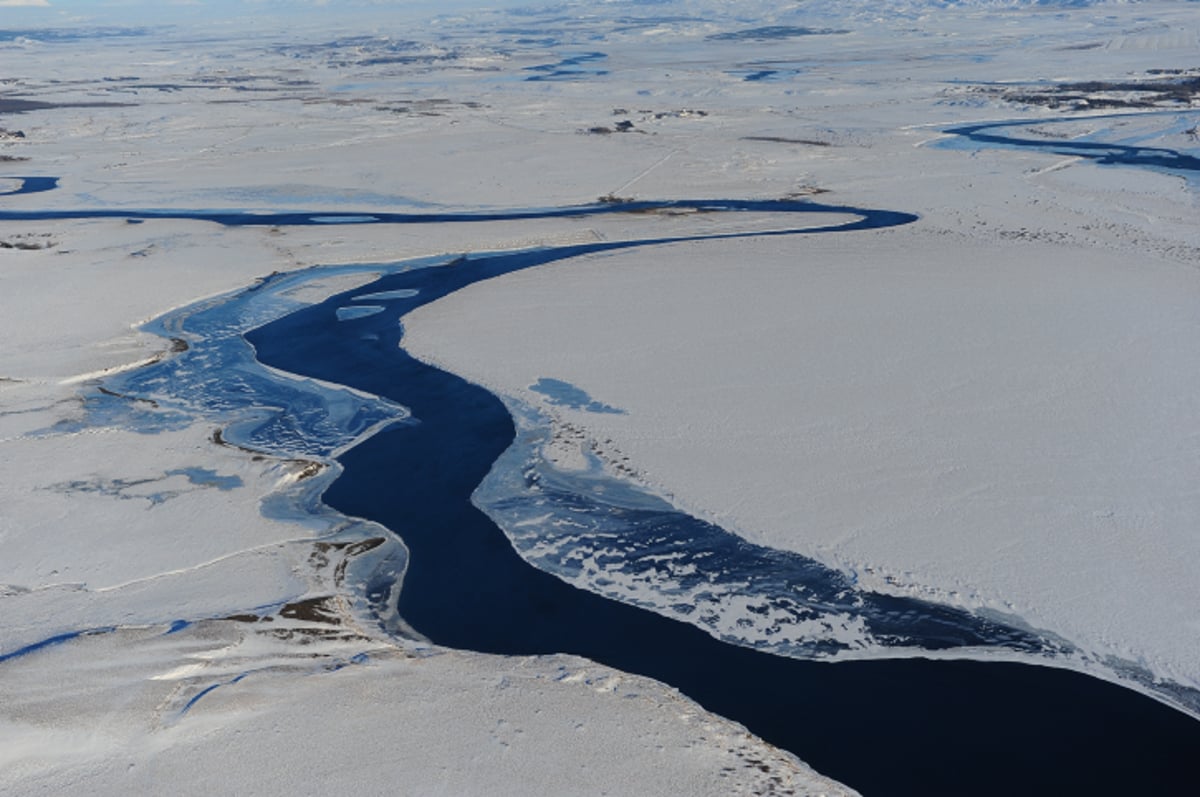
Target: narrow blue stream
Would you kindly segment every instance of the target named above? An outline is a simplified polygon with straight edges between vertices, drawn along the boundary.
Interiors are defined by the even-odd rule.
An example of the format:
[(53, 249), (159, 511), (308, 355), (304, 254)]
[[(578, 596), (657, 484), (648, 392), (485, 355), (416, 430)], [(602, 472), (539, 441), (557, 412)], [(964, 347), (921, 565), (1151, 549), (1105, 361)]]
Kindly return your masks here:
[(952, 148), (964, 146), (976, 148), (1028, 149), (1089, 160), (1099, 165), (1135, 167), (1183, 176), (1194, 184), (1200, 183), (1200, 157), (1188, 151), (1159, 146), (1148, 146), (1135, 142), (1116, 142), (1100, 140), (1111, 133), (1104, 131), (1077, 139), (1024, 137), (1012, 134), (1012, 130), (1037, 126), (1051, 127), (1083, 122), (1100, 125), (1125, 121), (1136, 121), (1145, 117), (1168, 117), (1176, 120), (1172, 127), (1181, 132), (1190, 125), (1194, 131), (1199, 114), (1196, 110), (1182, 109), (1177, 111), (1106, 115), (1070, 116), (1055, 118), (996, 121), (951, 127), (943, 131), (958, 138), (943, 140), (940, 145)]

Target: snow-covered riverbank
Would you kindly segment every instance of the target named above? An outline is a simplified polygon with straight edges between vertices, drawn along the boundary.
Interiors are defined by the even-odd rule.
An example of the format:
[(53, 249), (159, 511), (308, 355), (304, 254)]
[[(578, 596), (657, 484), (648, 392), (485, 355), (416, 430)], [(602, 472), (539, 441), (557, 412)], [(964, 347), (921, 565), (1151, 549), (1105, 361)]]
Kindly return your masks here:
[[(560, 379), (626, 414), (552, 411), (680, 505), (759, 542), (819, 558), (872, 587), (993, 613), (1061, 636), (1103, 664), (1111, 656), (1187, 687), (1200, 687), (1193, 501), (1197, 263), (1195, 196), (1181, 179), (1026, 151), (951, 152), (923, 146), (952, 125), (1066, 111), (1019, 107), (979, 85), (1058, 78), (1156, 78), (1193, 67), (1197, 24), (1184, 3), (1069, 10), (905, 12), (906, 28), (850, 15), (843, 25), (801, 15), (733, 21), (704, 6), (630, 26), (638, 7), (563, 22), (528, 16), (520, 24), (546, 35), (507, 32), (504, 16), (451, 19), (391, 40), (300, 33), (134, 36), (39, 41), (30, 34), (1, 44), (12, 68), (5, 95), (49, 104), (0, 119), (8, 175), (61, 175), (58, 191), (3, 197), (4, 208), (136, 207), (298, 209), (336, 213), (582, 204), (604, 196), (769, 198), (820, 193), (822, 202), (916, 211), (923, 221), (905, 229), (820, 238), (736, 240), (596, 256), (474, 287), (422, 310), (407, 323), (414, 351), (537, 406), (539, 379)], [(3, 785), (12, 788), (127, 790), (147, 778), (220, 769), (231, 791), (274, 773), (273, 790), (361, 780), (368, 760), (381, 790), (402, 772), (416, 791), (573, 791), (565, 774), (587, 765), (584, 791), (721, 793), (767, 789), (773, 776), (814, 792), (830, 788), (794, 761), (654, 685), (571, 659), (510, 660), (400, 646), (355, 623), (318, 523), (307, 528), (262, 517), (260, 498), (302, 476), (309, 464), (265, 459), (213, 442), (214, 422), (200, 417), (150, 436), (113, 424), (84, 427), (80, 394), (98, 377), (160, 356), (169, 345), (132, 327), (169, 309), (282, 270), (534, 245), (776, 228), (777, 218), (686, 214), (450, 226), (226, 229), (187, 220), (0, 222), (0, 436), (2, 653), (69, 631), (113, 628), (3, 662)], [(321, 776), (302, 784), (292, 775), (337, 742), (345, 741)], [(590, 717), (581, 744), (561, 744), (564, 717)], [(747, 29), (804, 23), (819, 34), (745, 34)], [(386, 739), (397, 770), (388, 771), (366, 739)], [(294, 298), (312, 302), (344, 285), (338, 282)], [(330, 734), (348, 710), (363, 722)], [(1165, 146), (1191, 147), (1183, 128)], [(565, 63), (585, 49), (605, 57)]]

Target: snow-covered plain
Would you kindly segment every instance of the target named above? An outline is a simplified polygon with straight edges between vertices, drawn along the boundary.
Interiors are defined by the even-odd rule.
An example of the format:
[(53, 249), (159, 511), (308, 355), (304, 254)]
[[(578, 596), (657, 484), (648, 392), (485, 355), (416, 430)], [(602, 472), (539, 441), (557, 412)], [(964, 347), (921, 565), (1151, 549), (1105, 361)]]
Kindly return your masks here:
[[(1126, 35), (1132, 19), (1021, 11), (980, 26), (1004, 35), (979, 39), (954, 15), (872, 43), (881, 50), (813, 56), (833, 36), (805, 40), (804, 73), (775, 88), (741, 89), (764, 109), (721, 121), (721, 138), (696, 136), (633, 185), (639, 196), (688, 192), (705, 162), (758, 177), (757, 191), (784, 193), (783, 175), (831, 190), (820, 199), (903, 209), (923, 216), (916, 225), (846, 237), (691, 243), (653, 251), (607, 254), (480, 284), (413, 314), (406, 322), (409, 350), (548, 412), (631, 466), (674, 503), (767, 546), (794, 550), (840, 568), (869, 588), (958, 605), (1063, 637), (1082, 652), (1079, 662), (1138, 669), (1189, 689), (1200, 689), (1196, 517), (1196, 447), (1188, 429), (1197, 412), (1197, 245), (1195, 176), (1096, 165), (1066, 154), (939, 149), (939, 130), (966, 119), (1032, 118), (1049, 137), (1062, 111), (996, 102), (979, 84), (1113, 79), (1183, 66), (1196, 52), (1195, 19), (1135, 6), (1141, 37)], [(1200, 114), (1178, 106), (1174, 112), (1072, 123), (1064, 136), (1104, 130), (1101, 140), (1196, 147), (1195, 138), (1170, 131), (1182, 119), (1193, 129)], [(566, 380), (623, 415), (557, 408), (530, 387), (545, 377)], [(935, 57), (916, 48), (929, 37), (948, 43)], [(828, 146), (758, 140), (772, 137), (825, 142)]]
[[(1126, 665), (1165, 682), (1134, 685), (1166, 699), (1200, 688), (1200, 543), (1196, 539), (1197, 269), (1196, 187), (1182, 176), (1027, 150), (941, 148), (946, 127), (985, 120), (1034, 119), (1048, 139), (1081, 110), (1023, 103), (1004, 92), (1050, 81), (1157, 79), (1195, 67), (1199, 23), (1186, 2), (1037, 8), (988, 3), (814, 4), (798, 9), (701, 3), (579, 5), (566, 15), (482, 11), (392, 30), (387, 14), (279, 32), (274, 19), (135, 35), (0, 40), (0, 125), (4, 175), (60, 176), (56, 191), (0, 197), (3, 209), (220, 208), (340, 213), (574, 205), (606, 197), (772, 198), (789, 195), (921, 214), (910, 227), (849, 235), (707, 241), (591, 256), (479, 284), (405, 318), (411, 351), (536, 408), (676, 504), (755, 541), (804, 554), (853, 574), (860, 585), (990, 613), (1065, 639), (1081, 653), (1067, 663), (1113, 678)], [(381, 529), (331, 516), (264, 517), (264, 496), (316, 492), (337, 470), (324, 461), (263, 457), (220, 442), (225, 416), (198, 412), (156, 427), (136, 400), (107, 420), (93, 410), (105, 376), (170, 355), (168, 343), (135, 327), (175, 307), (243, 286), (271, 272), (543, 245), (775, 229), (776, 217), (690, 214), (435, 225), (224, 228), (187, 220), (0, 220), (0, 657), (0, 790), (21, 793), (148, 791), (163, 778), (196, 791), (406, 789), (413, 793), (699, 793), (847, 791), (662, 686), (564, 656), (513, 660), (443, 650), (377, 630), (360, 604), (355, 568), (404, 559), (403, 546)], [(1066, 133), (1193, 150), (1196, 110), (1124, 107)], [(561, 379), (621, 413), (572, 410), (531, 386)], [(370, 267), (298, 288), (291, 300), (307, 303), (369, 279)], [(773, 24), (848, 31), (807, 36), (708, 38)], [(55, 104), (15, 114), (11, 99)]]

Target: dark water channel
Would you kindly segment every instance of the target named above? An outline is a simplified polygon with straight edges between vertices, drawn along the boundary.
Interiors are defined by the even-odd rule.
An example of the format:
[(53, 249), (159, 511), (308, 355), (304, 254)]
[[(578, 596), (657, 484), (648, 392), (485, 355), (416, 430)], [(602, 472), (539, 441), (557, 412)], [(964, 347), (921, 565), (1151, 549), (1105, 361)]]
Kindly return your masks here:
[[(1011, 135), (1009, 131), (1027, 128), (1035, 124), (1048, 127), (1081, 121), (1117, 121), (1138, 115), (1094, 116), (1081, 117), (1066, 116), (1057, 119), (1025, 120), (981, 123), (948, 128), (944, 131), (983, 147), (993, 147), (1036, 150), (1066, 157), (1077, 157), (1102, 165), (1131, 166), (1187, 175), (1200, 172), (1200, 158), (1188, 152), (1162, 147), (1115, 143), (1093, 140), (1075, 140), (1064, 138), (1034, 138)], [(1185, 112), (1170, 114), (1183, 118)]]
[[(795, 753), (821, 771), (871, 795), (961, 795), (1178, 793), (1193, 781), (1200, 742), (1200, 722), (1133, 691), (1076, 672), (1014, 663), (906, 659), (830, 664), (784, 658), (720, 642), (694, 626), (582, 591), (524, 563), (499, 528), (469, 502), (471, 493), (514, 437), (514, 424), (502, 402), (482, 388), (411, 358), (401, 347), (399, 315), (476, 281), (550, 260), (543, 252), (480, 257), (454, 265), (398, 274), (282, 318), (247, 335), (266, 365), (392, 398), (412, 410), (413, 420), (392, 426), (339, 457), (345, 471), (326, 493), (325, 502), (342, 512), (375, 520), (396, 531), (412, 554), (398, 608), (402, 618), (434, 642), (450, 647), (514, 655), (569, 652), (670, 684), (709, 709), (741, 723), (765, 739)], [(398, 291), (386, 312), (338, 321), (337, 313), (355, 294)], [(560, 249), (554, 260), (597, 248)]]
[(58, 187), (58, 177), (42, 177), (34, 176), (32, 177), (25, 177), (7, 178), (21, 181), (19, 186), (11, 190), (4, 191), (0, 191), (0, 196), (12, 196), (24, 194), (40, 193), (52, 190)]
[[(618, 669), (658, 679), (868, 795), (1188, 794), (1194, 786), (1200, 722), (1136, 692), (1067, 670), (1011, 663), (901, 659), (831, 664), (785, 658), (719, 641), (691, 625), (575, 588), (525, 563), (498, 527), (470, 503), (470, 495), (514, 437), (514, 424), (502, 402), (484, 389), (413, 359), (400, 347), (402, 314), (482, 279), (591, 252), (645, 246), (689, 239), (659, 239), (470, 257), (450, 265), (392, 274), (369, 286), (292, 313), (246, 335), (263, 364), (387, 397), (411, 409), (412, 419), (394, 424), (340, 456), (345, 473), (328, 489), (324, 501), (337, 510), (383, 523), (401, 536), (411, 555), (397, 610), (412, 627), (440, 645), (503, 654), (574, 653)], [(665, 202), (490, 213), (372, 213), (368, 215), (175, 210), (116, 210), (0, 211), (0, 220), (94, 218), (206, 220), (230, 226), (500, 221), (663, 210), (854, 213), (857, 221), (753, 234), (773, 236), (864, 230), (912, 222), (912, 214), (788, 202)], [(387, 310), (371, 315), (337, 314), (356, 295), (385, 292), (393, 298), (370, 300)], [(946, 621), (938, 647), (979, 644), (970, 628)], [(51, 190), (53, 178), (27, 178), (22, 191)]]

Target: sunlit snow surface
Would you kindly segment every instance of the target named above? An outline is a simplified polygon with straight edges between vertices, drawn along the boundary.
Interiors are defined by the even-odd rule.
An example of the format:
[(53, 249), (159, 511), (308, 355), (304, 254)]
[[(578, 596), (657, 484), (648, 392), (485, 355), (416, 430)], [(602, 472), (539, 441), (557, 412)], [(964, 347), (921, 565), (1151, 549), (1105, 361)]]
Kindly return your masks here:
[[(525, 431), (494, 469), (476, 499), (510, 537), (528, 562), (584, 588), (697, 624), (725, 640), (800, 658), (871, 654), (883, 648), (908, 651), (994, 646), (1039, 656), (1070, 652), (1069, 644), (992, 619), (907, 598), (885, 596), (857, 589), (853, 578), (796, 554), (752, 545), (714, 525), (690, 517), (632, 483), (607, 475), (594, 455), (585, 454), (586, 468), (576, 472), (555, 469), (539, 455), (548, 426), (530, 409), (512, 405)], [(326, 461), (384, 425), (408, 419), (408, 411), (394, 402), (340, 387), (278, 373), (259, 364), (243, 334), (306, 305), (295, 297), (309, 289), (347, 277), (446, 267), (478, 269), (479, 280), (493, 273), (485, 264), (504, 255), (472, 256), (470, 265), (443, 257), (386, 265), (327, 267), (268, 277), (252, 287), (183, 307), (151, 322), (146, 329), (175, 341), (175, 353), (155, 364), (108, 379), (86, 399), (87, 418), (46, 432), (68, 432), (87, 426), (113, 425), (146, 432), (182, 426), (200, 418), (221, 420), (223, 441), (278, 457)], [(382, 301), (420, 302), (420, 290), (367, 291), (349, 297), (365, 304), (346, 304), (336, 310), (340, 321), (386, 312)], [(558, 403), (597, 412), (619, 412), (559, 380), (545, 379), (533, 386)], [(283, 518), (316, 509), (310, 493), (303, 502), (285, 496), (272, 499), (267, 508)], [(372, 584), (374, 610), (386, 615), (378, 596), (392, 594), (397, 585)], [(531, 266), (575, 253), (548, 251), (529, 261)], [(887, 213), (871, 212), (880, 224), (895, 223)]]
[[(519, 436), (477, 492), (474, 501), (494, 519), (528, 562), (580, 587), (698, 625), (723, 640), (797, 658), (866, 658), (968, 649), (981, 656), (993, 654), (1072, 659), (1097, 665), (1067, 640), (1021, 626), (1018, 620), (859, 589), (855, 577), (796, 554), (752, 544), (712, 524), (689, 516), (625, 478), (616, 477), (597, 454), (579, 446), (574, 461), (565, 468), (546, 452), (565, 444), (548, 418), (512, 399), (509, 408), (518, 422)], [(88, 396), (86, 425), (112, 425), (152, 432), (205, 417), (225, 423), (224, 442), (276, 456), (326, 461), (388, 423), (405, 422), (409, 412), (393, 402), (340, 387), (275, 372), (258, 364), (243, 334), (301, 307), (304, 290), (349, 277), (444, 268), (478, 268), (481, 279), (493, 273), (486, 264), (501, 255), (428, 259), (400, 263), (328, 267), (269, 277), (252, 287), (180, 308), (150, 323), (146, 328), (176, 341), (177, 352), (159, 363), (106, 380), (101, 390)], [(376, 565), (361, 599), (387, 625), (403, 562), (393, 561)], [(337, 310), (339, 320), (386, 312), (386, 302), (420, 303), (421, 290), (373, 291), (351, 291), (346, 304)], [(320, 483), (299, 491), (285, 491), (267, 500), (270, 515), (301, 520), (305, 513), (329, 511), (319, 504)], [(1193, 707), (1200, 704), (1189, 690), (1156, 681), (1150, 673), (1128, 663), (1109, 664), (1110, 672)], [(572, 385), (544, 379), (553, 404)], [(559, 255), (552, 249), (530, 261), (531, 266), (571, 255), (572, 248)], [(79, 429), (79, 422), (47, 433)]]
[[(1111, 175), (1144, 166), (1155, 192), (1180, 176), (1196, 189), (1195, 107), (1149, 114), (1014, 108), (990, 97), (958, 92), (961, 83), (1027, 78), (1035, 71), (1077, 79), (1102, 66), (1107, 78), (1187, 62), (1195, 42), (1184, 14), (1156, 21), (1158, 7), (1068, 16), (1091, 2), (816, 0), (799, 10), (749, 2), (732, 13), (724, 4), (642, 2), (597, 5), (595, 14), (507, 12), (441, 21), (431, 35), (394, 24), (391, 36), (315, 30), (308, 39), (249, 42), (231, 60), (205, 52), (197, 63), (129, 60), (151, 30), (21, 28), (0, 33), (18, 63), (36, 64), (16, 83), (32, 97), (57, 100), (64, 91), (130, 101), (129, 110), (54, 112), (3, 119), (30, 128), (30, 140), (4, 150), (35, 157), (8, 169), (0, 187), (7, 208), (51, 207), (62, 215), (17, 211), (3, 223), (22, 228), (40, 218), (64, 233), (57, 251), (28, 255), (70, 276), (71, 248), (96, 235), (160, 237), (158, 255), (86, 264), (123, 273), (148, 266), (178, 282), (164, 292), (150, 276), (139, 290), (152, 297), (120, 324), (249, 281), (249, 276), (315, 262), (366, 263), (269, 276), (253, 286), (181, 307), (146, 328), (173, 342), (171, 353), (140, 369), (96, 379), (94, 368), (128, 368), (127, 349), (104, 350), (113, 334), (105, 326), (86, 351), (100, 365), (60, 365), (41, 371), (36, 346), (3, 366), (14, 392), (43, 378), (84, 385), (82, 413), (51, 413), (39, 434), (58, 452), (105, 431), (135, 430), (154, 442), (191, 428), (202, 445), (188, 458), (148, 471), (155, 484), (126, 481), (122, 463), (97, 463), (95, 475), (51, 469), (38, 488), (166, 515), (173, 489), (207, 488), (216, 503), (240, 492), (229, 469), (204, 467), (212, 450), (285, 458), (286, 474), (263, 501), (264, 513), (355, 540), (381, 531), (329, 511), (321, 492), (338, 473), (332, 457), (390, 423), (411, 423), (405, 407), (348, 389), (271, 371), (257, 364), (241, 334), (306, 304), (307, 292), (344, 293), (336, 317), (349, 323), (415, 297), (415, 292), (329, 287), (402, 269), (438, 267), (448, 258), (375, 264), (432, 252), (515, 249), (609, 232), (565, 225), (524, 235), (519, 217), (502, 234), (446, 235), (323, 257), (400, 208), (509, 207), (513, 196), (553, 206), (611, 196), (782, 196), (831, 189), (839, 201), (873, 203), (922, 213), (925, 224), (907, 243), (937, 262), (942, 234), (961, 235), (982, 248), (1027, 238), (1025, 226), (1067, 229), (1063, 241), (1164, 247), (1155, 236), (1070, 225), (1043, 211), (1052, 182), (1122, 184)], [(810, 659), (842, 659), (924, 654), (1053, 662), (1124, 682), (1199, 713), (1192, 657), (1175, 655), (1195, 626), (1166, 611), (1187, 591), (1129, 589), (1129, 600), (1162, 613), (1161, 630), (1130, 640), (1102, 615), (1110, 609), (1037, 576), (948, 606), (915, 598), (946, 599), (951, 578), (921, 593), (921, 576), (896, 584), (896, 595), (879, 595), (889, 571), (887, 550), (861, 558), (832, 556), (823, 564), (786, 550), (757, 546), (674, 507), (595, 441), (554, 414), (591, 408), (595, 419), (637, 418), (630, 397), (611, 394), (600, 367), (595, 386), (558, 363), (522, 376), (510, 390), (526, 387), (550, 400), (504, 395), (519, 436), (475, 496), (529, 562), (583, 588), (699, 625), (729, 642)], [(66, 584), (50, 555), (42, 572), (17, 567), (0, 595), (43, 599), (49, 616), (61, 591), (97, 607), (84, 622), (69, 609), (42, 630), (31, 619), (0, 660), (117, 644), (131, 615), (99, 599), (137, 591), (89, 573)], [(333, 250), (275, 249), (230, 234), (223, 253), (246, 261), (205, 282), (183, 248), (195, 216), (171, 210), (180, 207), (213, 207), (209, 219), (229, 224), (319, 224)], [(346, 595), (395, 631), (397, 618), (388, 617), (407, 559), (398, 543), (356, 558)], [(168, 600), (132, 595), (142, 611), (130, 622), (160, 622), (166, 634), (251, 606), (235, 575), (214, 586), (193, 580), (229, 605), (183, 611)], [(290, 59), (310, 81), (211, 86), (191, 80), (255, 72), (272, 58)], [(172, 705), (189, 709), (245, 685), (236, 667)], [(45, 48), (92, 39), (109, 57), (75, 69)], [(1094, 195), (1059, 195), (1088, 222), (1110, 215)], [(1194, 560), (1194, 551), (1148, 552), (1165, 581), (1186, 582), (1161, 564)], [(172, 576), (194, 563), (147, 566), (146, 583)], [(830, 549), (798, 539), (765, 541), (824, 556)], [(1154, 640), (1183, 639), (1164, 664)], [(78, 515), (54, 527), (67, 549)], [(854, 243), (829, 261), (835, 268), (860, 255)], [(1011, 176), (1014, 215), (998, 209)], [(368, 176), (354, 171), (355, 162), (387, 164)], [(202, 575), (209, 562), (194, 539), (195, 568)], [(72, 209), (102, 205), (109, 213), (89, 218)], [(978, 572), (947, 566), (968, 587)], [(1020, 6), (1042, 16), (988, 15)], [(1088, 568), (1056, 580), (1079, 585)]]
[(1163, 141), (1182, 140), (1197, 144), (1194, 133), (1200, 120), (1200, 109), (1181, 109), (1171, 111), (1079, 116), (1056, 119), (1031, 119), (996, 121), (946, 128), (949, 137), (938, 140), (934, 145), (940, 148), (973, 151), (991, 148), (1036, 151), (1089, 161), (1104, 167), (1140, 168), (1186, 179), (1193, 190), (1200, 190), (1200, 147), (1171, 148)]
[(751, 544), (715, 525), (690, 516), (630, 482), (609, 476), (596, 454), (582, 451), (583, 468), (557, 468), (542, 453), (553, 444), (554, 428), (547, 417), (514, 401), (509, 408), (518, 420), (519, 435), (473, 498), (504, 529), (527, 561), (578, 586), (695, 624), (728, 641), (798, 658), (820, 658), (961, 647), (995, 647), (1048, 656), (1072, 650), (1067, 643), (949, 607), (861, 591), (853, 578), (799, 555)]
[[(345, 280), (369, 279), (380, 270), (369, 265), (325, 268), (266, 277), (254, 286), (184, 306), (146, 324), (144, 329), (173, 340), (173, 353), (148, 366), (107, 378), (81, 396), (85, 416), (55, 425), (37, 434), (51, 436), (112, 427), (147, 434), (185, 428), (199, 421), (219, 423), (212, 441), (308, 465), (298, 478), (287, 480), (261, 501), (264, 516), (319, 530), (327, 544), (375, 549), (371, 555), (352, 558), (346, 565), (351, 582), (359, 586), (347, 597), (358, 612), (395, 634), (401, 626), (393, 605), (408, 556), (402, 544), (377, 545), (381, 529), (373, 523), (340, 515), (321, 503), (321, 494), (340, 471), (332, 458), (390, 423), (405, 421), (408, 411), (392, 402), (338, 386), (278, 373), (259, 364), (243, 333), (308, 304), (301, 298), (309, 291), (323, 292)], [(201, 483), (224, 490), (237, 485), (201, 467), (178, 470), (191, 484)], [(396, 270), (427, 265), (427, 260), (391, 267)], [(13, 653), (19, 655), (40, 648), (41, 642)], [(278, 611), (276, 607), (256, 607), (263, 612)]]

